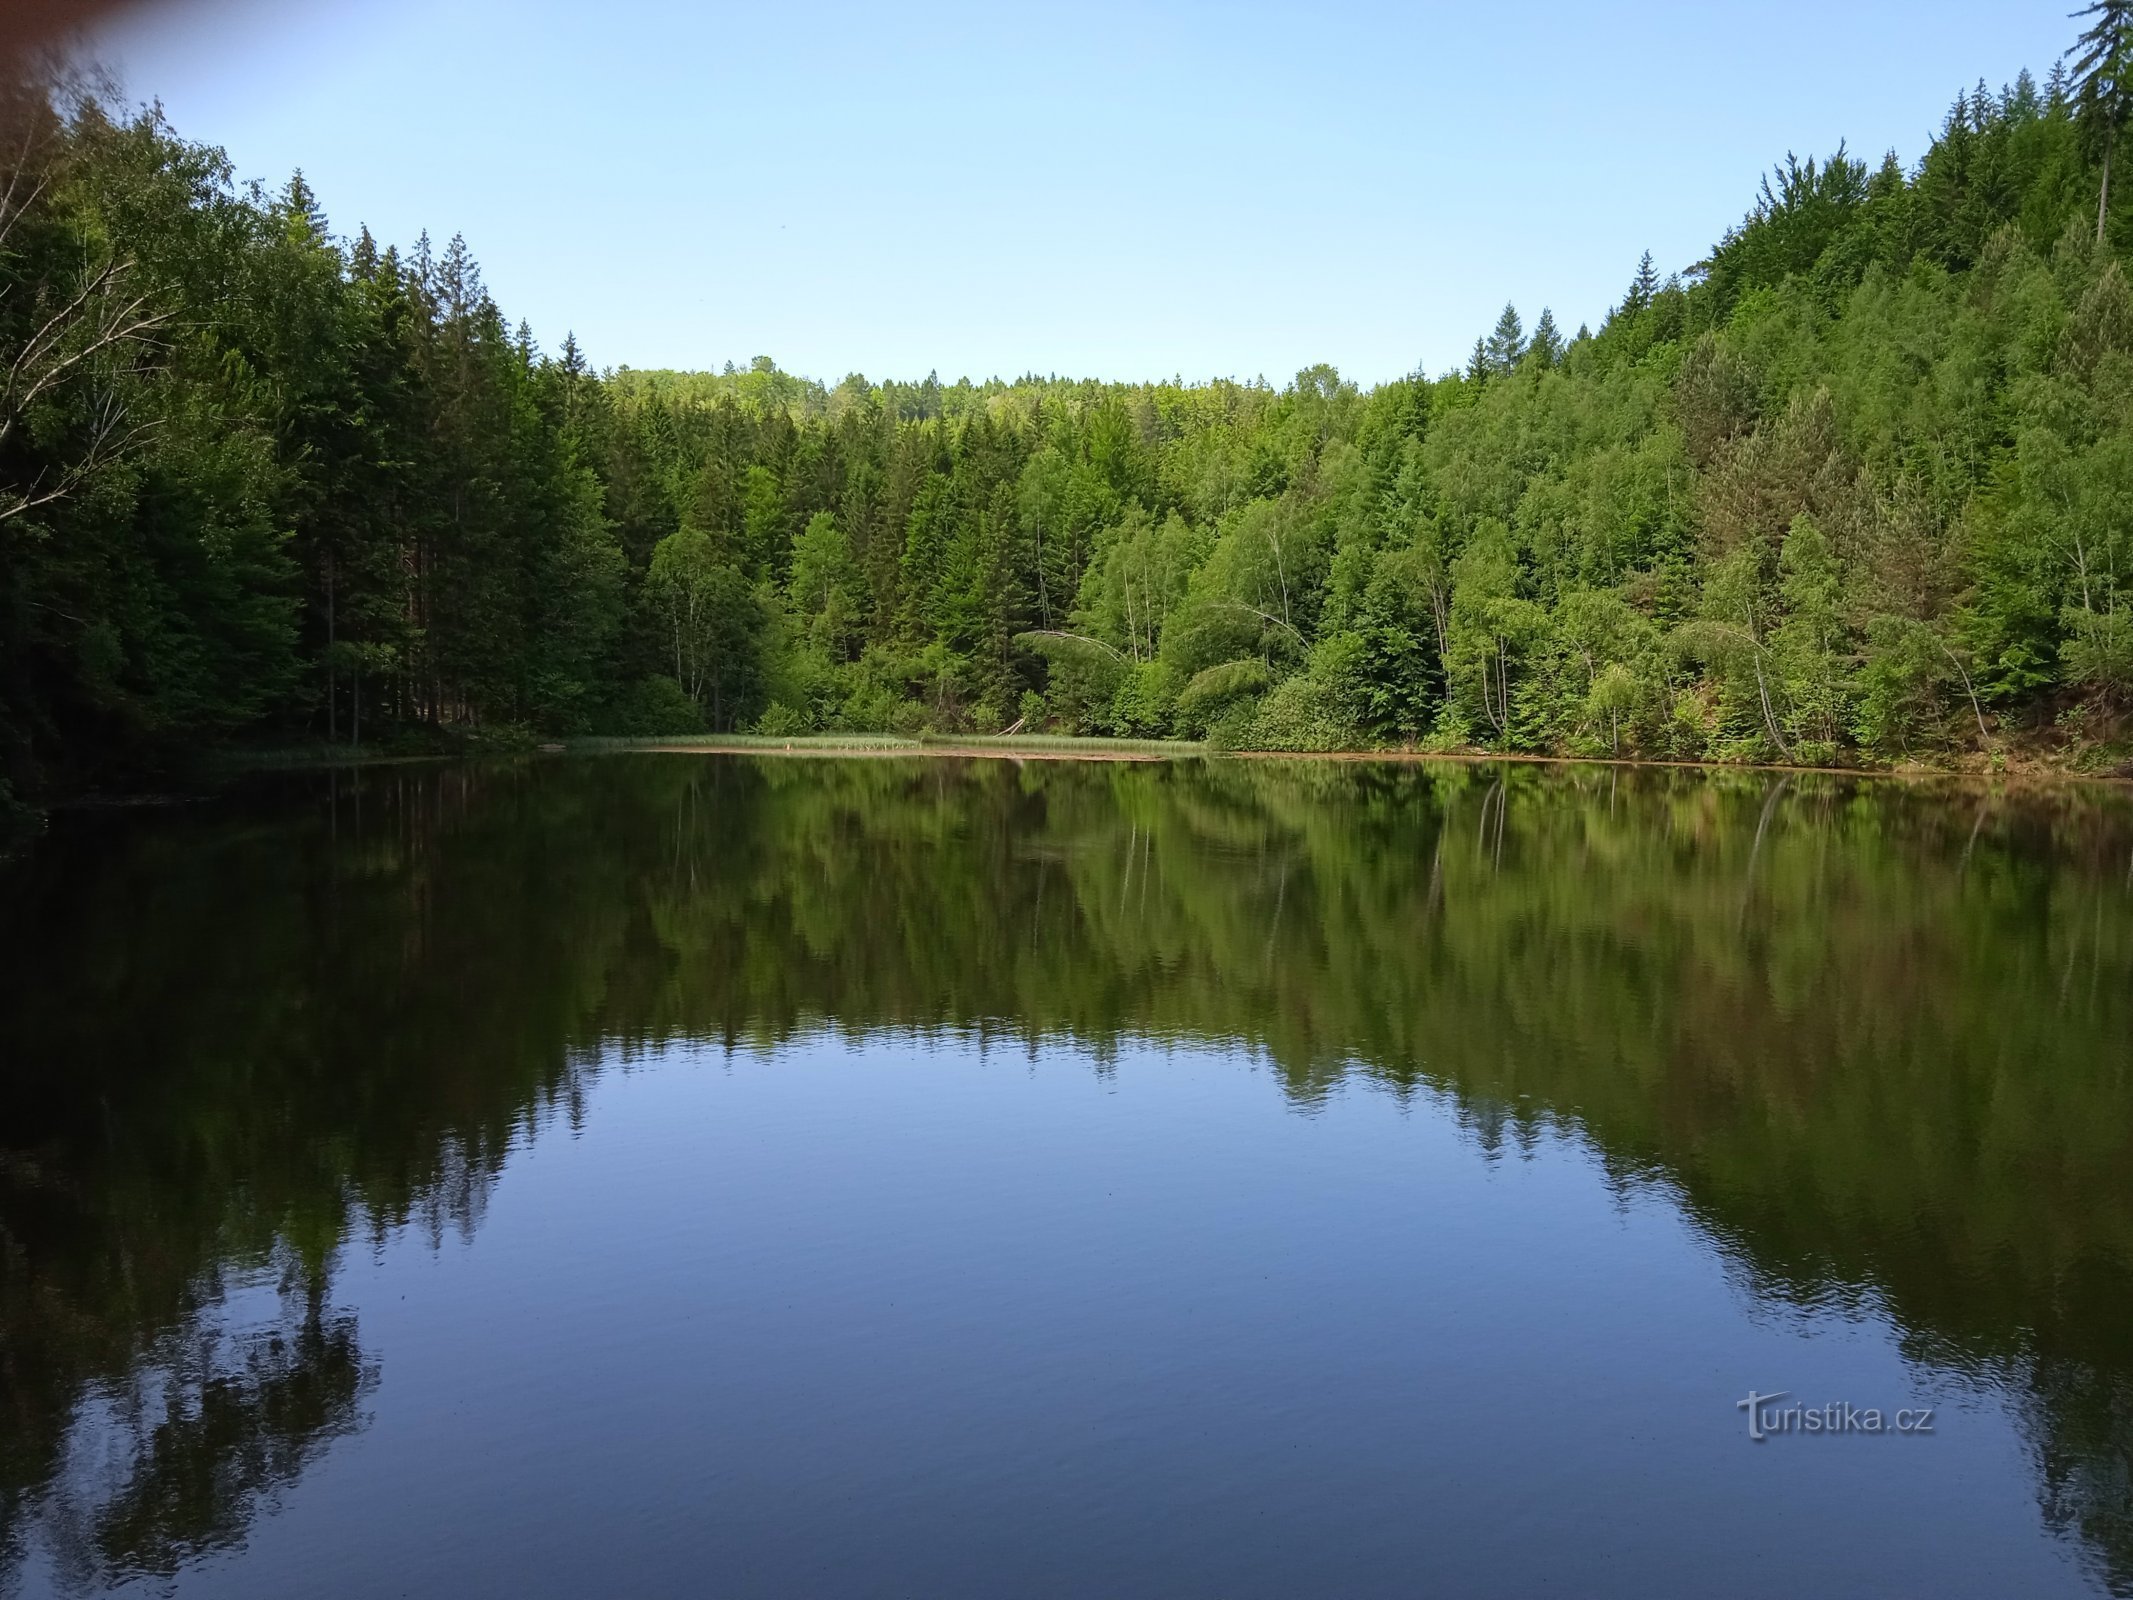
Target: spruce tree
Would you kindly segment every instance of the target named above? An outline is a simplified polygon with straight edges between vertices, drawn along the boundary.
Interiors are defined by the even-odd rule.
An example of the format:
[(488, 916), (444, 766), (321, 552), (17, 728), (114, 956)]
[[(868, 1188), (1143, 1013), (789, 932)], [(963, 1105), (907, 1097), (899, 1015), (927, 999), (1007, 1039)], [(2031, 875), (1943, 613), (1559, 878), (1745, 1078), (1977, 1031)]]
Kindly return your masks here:
[(1648, 249), (1642, 254), (1638, 268), (1622, 304), (1622, 315), (1634, 316), (1650, 305), (1658, 290), (1658, 280), (1651, 253)]
[(2065, 55), (2072, 59), (2074, 113), (2085, 144), (2102, 158), (2096, 232), (2097, 243), (2103, 243), (2108, 211), (2111, 169), (2117, 135), (2133, 114), (2133, 0), (2098, 0), (2073, 16), (2094, 19)]
[(1526, 349), (1522, 322), (1513, 304), (1507, 302), (1494, 329), (1486, 341), (1486, 358), (1490, 369), (1499, 372), (1508, 372), (1516, 366)]
[(2040, 107), (2038, 91), (2032, 74), (2025, 67), (2018, 74), (2012, 86), (2003, 95), (2003, 111), (2010, 120), (2021, 122), (2031, 121), (2038, 115)]
[(1564, 350), (1564, 343), (1551, 309), (1545, 307), (1536, 325), (1527, 353), (1542, 367), (1553, 367), (1560, 361)]

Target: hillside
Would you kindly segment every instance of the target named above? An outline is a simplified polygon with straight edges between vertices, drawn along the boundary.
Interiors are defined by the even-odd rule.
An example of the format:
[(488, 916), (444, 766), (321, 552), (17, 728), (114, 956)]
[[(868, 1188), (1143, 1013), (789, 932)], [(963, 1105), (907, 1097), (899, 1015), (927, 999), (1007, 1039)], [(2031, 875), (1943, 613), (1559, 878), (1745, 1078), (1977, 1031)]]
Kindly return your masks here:
[(2060, 74), (1962, 94), (1921, 160), (1785, 159), (1704, 261), (1662, 278), (1647, 257), (1597, 331), (1506, 312), (1463, 370), (1361, 390), (1320, 366), (1278, 389), (1245, 382), (813, 382), (758, 362), (724, 374), (590, 371), (571, 339), (548, 355), (490, 299), (464, 242), (400, 251), (336, 233), (300, 176), (274, 193), (238, 184), (225, 159), (143, 113), (19, 84), (6, 99), (0, 264), (0, 774), (18, 796), (138, 779), (205, 745), (512, 740), (531, 734), (1040, 728), (1301, 751), (1386, 745), (1811, 764), (2054, 762), (2102, 771), (2125, 759), (2133, 665), (2133, 313), (2125, 206), (2098, 215), (2102, 152), (2087, 105)]

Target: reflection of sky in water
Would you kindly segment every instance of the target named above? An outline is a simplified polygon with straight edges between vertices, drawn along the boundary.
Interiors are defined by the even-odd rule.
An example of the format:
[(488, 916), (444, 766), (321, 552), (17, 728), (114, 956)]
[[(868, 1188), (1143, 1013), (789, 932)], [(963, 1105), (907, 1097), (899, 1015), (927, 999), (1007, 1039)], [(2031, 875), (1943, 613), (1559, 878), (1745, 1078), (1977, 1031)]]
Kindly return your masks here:
[[(409, 1225), (373, 1252), (352, 1248), (334, 1286), (384, 1375), (361, 1432), (334, 1444), (250, 1531), (243, 1558), (204, 1560), (177, 1583), (179, 1595), (582, 1594), (608, 1590), (624, 1552), (638, 1592), (871, 1593), (1040, 1593), (1311, 1593), (1331, 1561), (1344, 1593), (1653, 1593), (1820, 1594), (2086, 1592), (2071, 1550), (2041, 1530), (2020, 1435), (1999, 1402), (1906, 1361), (1877, 1315), (1759, 1307), (1661, 1186), (1615, 1183), (1578, 1139), (1546, 1128), (1490, 1161), (1438, 1096), (1338, 1086), (1301, 1117), (1238, 1052), (1125, 1044), (1101, 1075), (1082, 1051), (814, 1038), (767, 1055), (678, 1045), (640, 1070), (595, 1078), (579, 1129), (556, 1119), (510, 1157), (472, 1239)], [(1941, 1405), (1934, 1438), (1748, 1440), (1734, 1402), (1751, 1387), (1866, 1405)], [(229, 1304), (233, 1323), (273, 1323), (280, 1297), (253, 1280)]]
[[(652, 1591), (759, 1593), (1846, 1593), (2049, 1594), (2133, 1579), (2133, 1233), (2133, 829), (2123, 797), (1569, 769), (1263, 762), (1152, 767), (618, 758), (383, 771), (152, 816), (68, 819), (0, 893), (0, 1562), (31, 1596), (118, 1571), (202, 1595), (601, 1592), (619, 1551)], [(1735, 1402), (1752, 1388), (1814, 1404), (1941, 1407), (1931, 1439), (1791, 1438), (1752, 1447)]]

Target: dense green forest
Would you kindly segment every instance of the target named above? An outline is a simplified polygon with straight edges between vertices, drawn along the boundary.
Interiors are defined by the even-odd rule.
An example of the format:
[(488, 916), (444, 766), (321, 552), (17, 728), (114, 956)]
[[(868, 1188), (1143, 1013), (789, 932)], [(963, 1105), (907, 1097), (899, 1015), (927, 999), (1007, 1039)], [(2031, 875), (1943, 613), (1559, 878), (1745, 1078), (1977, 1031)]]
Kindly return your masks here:
[(1803, 763), (1986, 760), (2043, 752), (2097, 767), (2122, 758), (2133, 663), (2133, 234), (2107, 180), (2133, 46), (2133, 5), (2109, 0), (2071, 70), (1962, 93), (1921, 161), (1786, 158), (1704, 261), (1663, 278), (1647, 256), (1596, 331), (1506, 311), (1462, 370), (1361, 389), (1320, 366), (1289, 382), (803, 381), (764, 359), (722, 374), (593, 371), (572, 338), (546, 352), (492, 301), (464, 241), (397, 248), (337, 232), (300, 175), (276, 190), (238, 183), (225, 157), (106, 95), (18, 81), (0, 108), (0, 777), (18, 796), (134, 780), (211, 745), (508, 744), (539, 735), (747, 730), (1040, 731), (1205, 738), (1220, 746), (1297, 750), (1383, 745)]

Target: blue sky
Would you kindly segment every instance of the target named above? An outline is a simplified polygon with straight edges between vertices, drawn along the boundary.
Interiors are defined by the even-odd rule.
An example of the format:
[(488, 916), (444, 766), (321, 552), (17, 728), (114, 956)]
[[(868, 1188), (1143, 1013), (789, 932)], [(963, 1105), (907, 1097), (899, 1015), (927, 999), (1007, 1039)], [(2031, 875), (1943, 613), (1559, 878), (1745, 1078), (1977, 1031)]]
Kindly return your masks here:
[(134, 99), (161, 98), (181, 133), (226, 147), (242, 175), (279, 182), (300, 165), (342, 233), (366, 223), (385, 241), (465, 233), (500, 304), (551, 349), (573, 328), (595, 365), (714, 367), (764, 354), (812, 377), (1010, 375), (1031, 369), (1106, 378), (1288, 375), (1321, 359), (1364, 382), (1456, 365), (1508, 298), (1532, 321), (1545, 303), (1567, 331), (1603, 315), (1648, 247), (1664, 271), (1692, 263), (1747, 205), (1759, 174), (1787, 151), (1920, 155), (1959, 86), (2045, 71), (2072, 34), (2068, 0), (1634, 5), (842, 5), (470, 0), (174, 0), (112, 26), (92, 44)]

